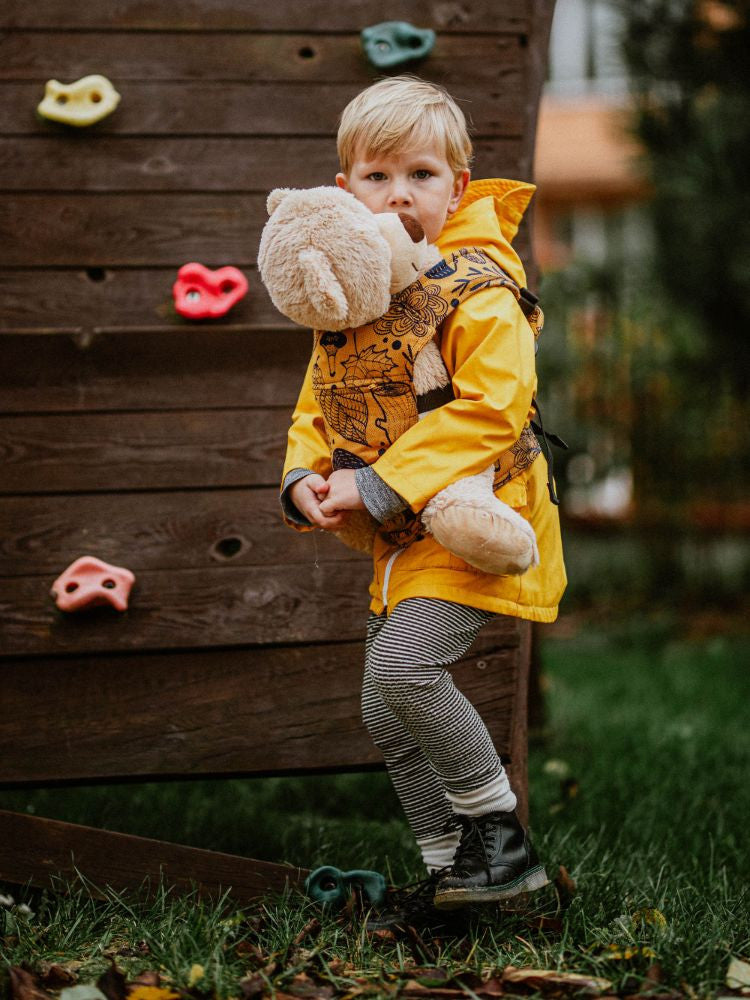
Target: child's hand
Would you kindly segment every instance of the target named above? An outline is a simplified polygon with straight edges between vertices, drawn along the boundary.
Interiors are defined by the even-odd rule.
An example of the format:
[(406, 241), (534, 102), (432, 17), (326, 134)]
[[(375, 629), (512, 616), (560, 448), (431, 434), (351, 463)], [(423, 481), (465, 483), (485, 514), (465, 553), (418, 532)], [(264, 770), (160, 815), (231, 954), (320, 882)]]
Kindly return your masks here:
[(322, 476), (313, 473), (295, 482), (289, 489), (289, 497), (295, 506), (312, 524), (325, 530), (338, 530), (344, 523), (345, 514), (334, 512), (331, 516), (321, 512), (321, 501), (328, 493), (330, 488), (328, 483)]
[(328, 489), (327, 495), (320, 504), (320, 510), (323, 515), (333, 515), (336, 511), (359, 510), (366, 509), (356, 484), (355, 471), (351, 469), (340, 469), (331, 473), (326, 482)]

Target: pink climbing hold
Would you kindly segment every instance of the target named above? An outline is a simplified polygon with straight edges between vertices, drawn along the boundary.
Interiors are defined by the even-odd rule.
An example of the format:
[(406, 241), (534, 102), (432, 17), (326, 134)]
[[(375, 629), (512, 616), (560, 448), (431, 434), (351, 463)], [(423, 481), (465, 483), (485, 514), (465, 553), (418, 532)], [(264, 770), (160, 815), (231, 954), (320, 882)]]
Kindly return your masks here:
[(125, 568), (111, 565), (93, 556), (82, 556), (70, 565), (52, 584), (51, 594), (56, 600), (57, 607), (62, 611), (73, 612), (108, 603), (118, 611), (125, 611), (128, 606), (128, 598), (135, 579), (134, 573)]
[(177, 279), (173, 286), (173, 294), (176, 310), (181, 316), (192, 319), (217, 318), (224, 315), (246, 294), (248, 287), (247, 279), (241, 271), (231, 266), (226, 266), (213, 271), (199, 263), (193, 262), (184, 265), (179, 269)]

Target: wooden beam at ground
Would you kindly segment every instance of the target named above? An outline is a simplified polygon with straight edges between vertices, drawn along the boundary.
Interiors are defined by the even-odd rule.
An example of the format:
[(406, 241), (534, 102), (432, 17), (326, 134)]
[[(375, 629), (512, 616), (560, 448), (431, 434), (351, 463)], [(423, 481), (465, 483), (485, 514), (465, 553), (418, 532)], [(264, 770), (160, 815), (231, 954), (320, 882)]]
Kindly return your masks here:
[(163, 876), (165, 885), (172, 886), (179, 892), (188, 892), (196, 888), (201, 895), (217, 899), (227, 890), (236, 902), (249, 901), (273, 892), (282, 892), (286, 886), (300, 886), (307, 874), (307, 870), (130, 835), (101, 830), (90, 827), (0, 810), (0, 879), (20, 884), (30, 884), (43, 888), (55, 886), (57, 874), (74, 882), (78, 872), (83, 876), (92, 895), (103, 899), (107, 885), (116, 891), (147, 889), (154, 892)]

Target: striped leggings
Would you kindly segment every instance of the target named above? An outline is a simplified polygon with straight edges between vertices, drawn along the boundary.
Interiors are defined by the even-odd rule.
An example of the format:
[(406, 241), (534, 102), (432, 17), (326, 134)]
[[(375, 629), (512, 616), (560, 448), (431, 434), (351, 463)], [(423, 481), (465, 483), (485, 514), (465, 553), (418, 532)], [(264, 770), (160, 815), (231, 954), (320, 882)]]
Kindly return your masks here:
[(457, 689), (446, 667), (466, 653), (482, 626), (495, 616), (489, 612), (440, 599), (412, 598), (400, 602), (390, 615), (369, 613), (362, 699), (363, 719), (375, 743), (383, 754), (390, 777), (420, 847), (446, 836), (455, 811), (473, 815), (500, 808), (509, 812), (517, 804), (492, 740), (478, 712)]

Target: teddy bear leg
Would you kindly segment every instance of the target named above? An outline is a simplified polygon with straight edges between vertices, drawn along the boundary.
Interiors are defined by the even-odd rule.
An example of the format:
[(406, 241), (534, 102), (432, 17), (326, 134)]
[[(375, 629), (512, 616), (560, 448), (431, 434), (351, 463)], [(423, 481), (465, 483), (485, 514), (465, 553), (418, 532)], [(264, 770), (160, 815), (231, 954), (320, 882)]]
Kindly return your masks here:
[(520, 575), (540, 562), (535, 534), (530, 524), (517, 512), (491, 494), (491, 469), (482, 474), (461, 480), (445, 489), (429, 502), (422, 514), (424, 526), (442, 546), (471, 565), (485, 572), (497, 575)]
[(378, 525), (374, 518), (366, 511), (355, 510), (347, 512), (344, 522), (341, 528), (333, 533), (337, 538), (350, 548), (364, 553), (371, 554), (373, 549), (375, 535)]

